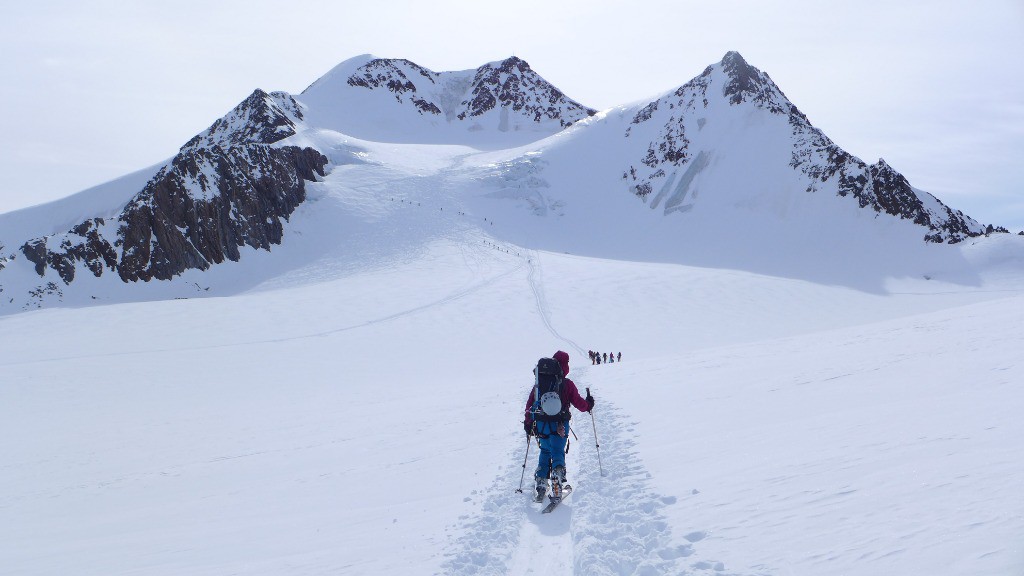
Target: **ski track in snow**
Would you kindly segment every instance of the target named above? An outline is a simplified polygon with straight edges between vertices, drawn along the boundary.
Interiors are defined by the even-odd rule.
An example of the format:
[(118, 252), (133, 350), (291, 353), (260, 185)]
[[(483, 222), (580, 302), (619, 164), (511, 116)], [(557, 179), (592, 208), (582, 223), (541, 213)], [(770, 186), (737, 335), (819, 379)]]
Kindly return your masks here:
[[(677, 496), (656, 494), (649, 486), (650, 475), (637, 454), (633, 436), (634, 424), (613, 405), (604, 403), (594, 409), (594, 418), (601, 450), (599, 465), (597, 450), (589, 415), (577, 415), (574, 428), (579, 433), (580, 489), (574, 493), (576, 508), (573, 520), (574, 574), (581, 575), (651, 576), (669, 574), (683, 575), (730, 574), (722, 562), (700, 558), (694, 545), (707, 536), (706, 531), (694, 531), (679, 537), (674, 534), (661, 510), (677, 501)], [(585, 380), (586, 368), (579, 370), (578, 380)], [(603, 466), (604, 476), (599, 475)]]
[[(519, 541), (521, 519), (526, 512), (528, 496), (514, 491), (515, 481), (512, 477), (522, 473), (522, 466), (510, 464), (502, 469), (499, 475), (485, 491), (488, 495), (475, 519), (465, 515), (459, 519), (466, 531), (449, 546), (449, 552), (441, 574), (457, 576), (506, 574), (507, 564)], [(508, 461), (522, 460), (522, 449), (510, 451)], [(533, 469), (527, 461), (527, 471)], [(533, 446), (530, 453), (537, 454)]]
[[(677, 497), (656, 495), (648, 486), (650, 475), (639, 458), (631, 435), (635, 426), (611, 404), (600, 405), (601, 428), (596, 430), (598, 415), (576, 413), (572, 425), (579, 439), (570, 438), (570, 452), (567, 456), (568, 481), (576, 490), (552, 513), (544, 516), (540, 511), (544, 505), (532, 502), (532, 473), (536, 460), (536, 443), (531, 440), (524, 471), (522, 447), (510, 447), (508, 461), (517, 463), (502, 468), (490, 487), (476, 517), (462, 516), (463, 533), (448, 545), (442, 574), (458, 576), (557, 574), (633, 576), (727, 574), (724, 563), (697, 558), (694, 544), (707, 537), (704, 531), (689, 532), (681, 539), (674, 539), (670, 525), (661, 510), (677, 501)], [(583, 351), (575, 342), (561, 335), (552, 323), (543, 288), (543, 274), (538, 254), (531, 252), (528, 258), (528, 279), (543, 324), (552, 335), (574, 347), (581, 356)], [(585, 389), (589, 366), (583, 365), (571, 374), (580, 389)], [(515, 492), (517, 473), (522, 479), (523, 493)], [(599, 441), (603, 436), (605, 451), (598, 456)]]
[[(535, 504), (530, 493), (532, 472), (536, 462), (536, 445), (532, 442), (526, 466), (523, 494), (514, 491), (522, 474), (523, 446), (509, 450), (508, 460), (515, 463), (504, 466), (489, 487), (476, 515), (460, 517), (461, 535), (450, 542), (441, 574), (456, 576), (476, 576), (544, 574), (573, 574), (581, 576), (732, 575), (723, 562), (701, 558), (695, 546), (708, 535), (705, 531), (695, 531), (676, 537), (661, 510), (677, 501), (677, 497), (657, 494), (648, 487), (650, 475), (639, 459), (631, 435), (634, 425), (613, 406), (603, 404), (594, 416), (602, 450), (600, 466), (589, 414), (574, 414), (573, 425), (579, 440), (572, 439), (566, 465), (574, 491), (552, 514), (541, 515), (542, 504)], [(578, 369), (577, 379), (584, 380), (586, 368)]]
[(539, 314), (545, 326), (554, 337), (565, 342), (574, 348), (578, 355), (583, 356), (585, 351), (575, 342), (561, 335), (555, 328), (551, 320), (550, 311), (545, 298), (542, 282), (543, 278), (543, 272), (540, 262), (539, 254), (535, 251), (530, 251), (527, 262), (529, 267), (528, 280), (536, 301)]

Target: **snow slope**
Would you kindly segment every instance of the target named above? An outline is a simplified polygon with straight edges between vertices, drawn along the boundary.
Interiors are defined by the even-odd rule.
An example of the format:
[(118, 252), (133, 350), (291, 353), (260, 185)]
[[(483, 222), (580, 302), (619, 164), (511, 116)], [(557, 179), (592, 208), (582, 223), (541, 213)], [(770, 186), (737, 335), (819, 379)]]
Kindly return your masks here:
[(85, 190), (65, 198), (19, 210), (0, 214), (0, 245), (15, 247), (32, 236), (64, 232), (88, 218), (115, 216), (159, 169), (159, 165), (146, 168), (111, 181)]
[[(379, 251), (307, 253), (310, 265), (280, 272), (278, 280), (222, 297), (41, 310), (2, 318), (0, 433), (11, 440), (0, 449), (0, 565), (13, 574), (528, 574), (1012, 574), (1024, 567), (1018, 539), (1024, 522), (1016, 485), (1022, 473), (1019, 381), (1024, 374), (1020, 333), (1024, 274), (981, 241), (987, 272), (976, 286), (921, 279), (894, 280), (886, 294), (738, 271), (610, 260), (528, 250), (490, 237), (477, 226), (457, 226), (463, 217), (397, 199), (384, 207), (405, 220), (364, 241)], [(543, 517), (517, 488), (525, 445), (519, 422), (533, 361), (560, 348), (571, 352), (576, 384), (594, 389), (601, 466), (589, 417), (577, 414), (569, 463), (576, 491), (555, 514)], [(295, 217), (295, 234), (308, 239), (332, 203), (355, 202), (372, 221), (380, 204), (326, 192)], [(584, 366), (588, 348), (623, 352), (622, 364)]]

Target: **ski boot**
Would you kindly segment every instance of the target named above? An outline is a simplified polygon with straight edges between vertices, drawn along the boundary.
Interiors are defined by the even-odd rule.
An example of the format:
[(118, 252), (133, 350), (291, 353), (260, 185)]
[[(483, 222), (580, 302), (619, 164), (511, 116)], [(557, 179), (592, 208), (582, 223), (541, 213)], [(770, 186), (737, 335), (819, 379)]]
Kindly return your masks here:
[(534, 501), (538, 503), (542, 502), (547, 492), (548, 484), (548, 479), (541, 477), (536, 477), (536, 481)]
[(564, 466), (557, 466), (552, 470), (551, 487), (551, 495), (550, 499), (552, 502), (556, 502), (560, 501), (564, 493), (571, 491), (571, 487), (566, 482), (566, 472)]

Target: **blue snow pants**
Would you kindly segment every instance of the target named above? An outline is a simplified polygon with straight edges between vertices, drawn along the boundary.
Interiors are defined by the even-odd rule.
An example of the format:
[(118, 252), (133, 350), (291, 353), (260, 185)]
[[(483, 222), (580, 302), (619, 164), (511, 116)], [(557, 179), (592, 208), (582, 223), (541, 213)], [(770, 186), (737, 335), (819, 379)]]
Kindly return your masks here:
[(553, 467), (565, 466), (565, 447), (570, 430), (568, 422), (562, 423), (565, 436), (560, 436), (557, 431), (560, 422), (549, 422), (537, 421), (536, 428), (540, 449), (539, 462), (534, 476), (538, 478), (548, 478)]

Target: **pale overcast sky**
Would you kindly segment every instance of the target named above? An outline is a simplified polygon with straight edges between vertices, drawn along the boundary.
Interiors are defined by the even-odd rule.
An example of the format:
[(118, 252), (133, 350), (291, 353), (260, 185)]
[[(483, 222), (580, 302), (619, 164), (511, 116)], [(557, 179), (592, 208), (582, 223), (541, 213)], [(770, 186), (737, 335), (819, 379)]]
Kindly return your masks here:
[(1024, 230), (1024, 0), (809, 1), (523, 0), (513, 2), (380, 0), (352, 1), (177, 0), (168, 2), (5, 1), (0, 20), (0, 102), (5, 113), (4, 137), (0, 143), (0, 212), (53, 200), (168, 159), (185, 143), (257, 88), (298, 93), (340, 61), (364, 53), (411, 60), (434, 71), (465, 70), (515, 54), (573, 99), (599, 109), (652, 98), (691, 79), (730, 50), (739, 51), (748, 62), (768, 73), (810, 120), (844, 149), (870, 163), (883, 157), (915, 185), (981, 221)]

